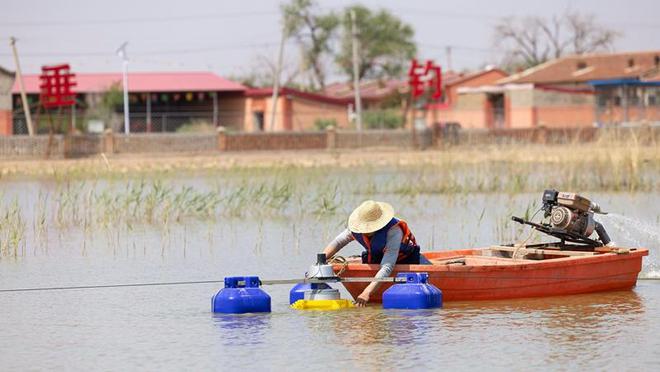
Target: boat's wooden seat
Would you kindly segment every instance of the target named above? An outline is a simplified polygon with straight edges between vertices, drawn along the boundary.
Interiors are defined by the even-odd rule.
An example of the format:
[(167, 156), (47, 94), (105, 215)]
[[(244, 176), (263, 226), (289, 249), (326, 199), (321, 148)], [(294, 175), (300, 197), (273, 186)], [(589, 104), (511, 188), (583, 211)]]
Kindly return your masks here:
[(596, 252), (578, 251), (573, 251), (549, 249), (530, 248), (524, 247), (496, 246), (492, 246), (483, 250), (484, 253), (488, 252), (503, 253), (520, 258), (533, 256), (537, 259), (547, 259), (547, 256), (572, 257), (592, 256), (600, 253)]
[(503, 257), (472, 255), (465, 255), (463, 256), (455, 256), (439, 259), (432, 259), (430, 260), (433, 265), (457, 265), (480, 266), (510, 265), (513, 263), (525, 261), (532, 261), (534, 260), (522, 259), (515, 259)]

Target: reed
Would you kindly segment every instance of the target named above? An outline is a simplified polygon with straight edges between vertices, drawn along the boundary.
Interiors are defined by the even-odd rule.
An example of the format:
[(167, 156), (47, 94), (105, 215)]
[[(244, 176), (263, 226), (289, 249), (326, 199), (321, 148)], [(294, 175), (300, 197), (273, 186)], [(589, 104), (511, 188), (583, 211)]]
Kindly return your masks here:
[(26, 223), (17, 199), (13, 199), (8, 205), (4, 204), (0, 204), (0, 257), (17, 257), (24, 254), (25, 246)]
[[(167, 235), (172, 224), (180, 224), (192, 219), (213, 224), (219, 219), (253, 219), (286, 218), (292, 220), (337, 218), (349, 212), (351, 207), (367, 198), (396, 200), (405, 205), (416, 205), (420, 195), (443, 195), (465, 204), (474, 194), (497, 193), (509, 194), (534, 193), (549, 187), (580, 192), (654, 192), (660, 190), (660, 148), (649, 139), (628, 135), (625, 139), (617, 138), (615, 133), (589, 144), (557, 145), (525, 145), (466, 147), (454, 147), (445, 151), (403, 152), (365, 152), (359, 157), (334, 153), (310, 154), (304, 163), (298, 161), (299, 155), (287, 155), (274, 161), (263, 156), (251, 163), (234, 159), (231, 164), (202, 158), (177, 159), (170, 162), (139, 163), (135, 166), (95, 167), (93, 161), (76, 162), (75, 166), (46, 168), (43, 173), (23, 173), (22, 177), (51, 180), (56, 187), (38, 193), (26, 207), (14, 200), (0, 205), (0, 256), (16, 256), (26, 245), (26, 226), (30, 226), (35, 240), (46, 239), (50, 230), (65, 231), (78, 228), (87, 235), (98, 229), (128, 231), (142, 225), (155, 227)], [(519, 229), (508, 221), (509, 214), (496, 222), (496, 236), (503, 241), (516, 235)], [(18, 175), (4, 170), (3, 174)], [(479, 222), (485, 217), (482, 211)]]

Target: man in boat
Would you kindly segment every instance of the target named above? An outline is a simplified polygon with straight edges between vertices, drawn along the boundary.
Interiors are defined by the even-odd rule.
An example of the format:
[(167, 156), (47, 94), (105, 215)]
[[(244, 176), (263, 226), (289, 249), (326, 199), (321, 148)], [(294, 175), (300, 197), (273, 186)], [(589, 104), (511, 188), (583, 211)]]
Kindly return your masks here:
[[(406, 222), (394, 217), (394, 210), (389, 203), (366, 200), (350, 214), (348, 221), (348, 228), (339, 234), (324, 250), (326, 257), (330, 258), (354, 239), (366, 249), (362, 254), (362, 262), (369, 264), (379, 264), (382, 266), (374, 278), (382, 278), (390, 276), (395, 264), (431, 264), (428, 260), (420, 254), (420, 248)], [(370, 296), (379, 286), (381, 282), (371, 282), (356, 299), (356, 305), (364, 306), (368, 303)]]

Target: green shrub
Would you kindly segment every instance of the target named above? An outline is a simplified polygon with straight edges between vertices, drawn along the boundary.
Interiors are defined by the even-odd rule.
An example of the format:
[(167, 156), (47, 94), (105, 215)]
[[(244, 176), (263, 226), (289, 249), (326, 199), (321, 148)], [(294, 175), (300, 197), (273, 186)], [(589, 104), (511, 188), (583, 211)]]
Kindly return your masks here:
[(324, 130), (331, 126), (336, 127), (337, 127), (337, 123), (336, 119), (330, 118), (317, 118), (314, 123), (315, 126), (317, 130)]
[(202, 120), (193, 120), (182, 125), (178, 128), (176, 130), (177, 133), (204, 133), (215, 132), (216, 128), (210, 122)]
[(403, 127), (404, 123), (403, 117), (400, 110), (396, 109), (385, 109), (381, 110), (366, 111), (363, 115), (363, 120), (367, 128), (372, 129), (394, 129)]

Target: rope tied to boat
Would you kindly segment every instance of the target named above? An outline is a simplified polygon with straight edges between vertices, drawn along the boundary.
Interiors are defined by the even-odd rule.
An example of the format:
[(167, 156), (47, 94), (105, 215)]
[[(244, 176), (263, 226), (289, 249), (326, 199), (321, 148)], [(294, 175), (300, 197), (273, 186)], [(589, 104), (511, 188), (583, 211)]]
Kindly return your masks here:
[(348, 265), (348, 261), (345, 257), (337, 255), (334, 256), (329, 259), (329, 263), (334, 264), (340, 264), (342, 265), (340, 269), (336, 274), (337, 277), (341, 277)]
[[(518, 243), (514, 244), (515, 249), (511, 256), (512, 259), (518, 259), (522, 258), (527, 254), (525, 246), (530, 239), (537, 233), (537, 230), (533, 229), (532, 228), (530, 232), (528, 235), (525, 239)], [(541, 208), (534, 213), (530, 219), (530, 221), (534, 219), (534, 217), (543, 209)], [(520, 256), (519, 253), (523, 253)]]

